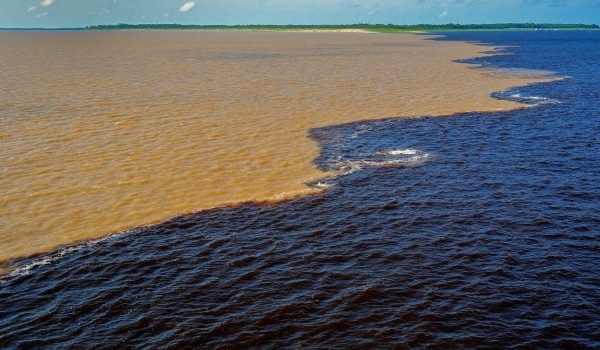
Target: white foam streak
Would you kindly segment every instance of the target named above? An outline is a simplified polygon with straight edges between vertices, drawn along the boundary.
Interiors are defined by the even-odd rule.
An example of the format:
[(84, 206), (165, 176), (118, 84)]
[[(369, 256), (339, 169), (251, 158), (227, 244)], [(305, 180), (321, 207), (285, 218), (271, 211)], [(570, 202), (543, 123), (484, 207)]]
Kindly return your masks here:
[(374, 153), (361, 160), (352, 160), (332, 162), (330, 166), (338, 176), (352, 173), (356, 171), (368, 168), (377, 168), (400, 167), (412, 166), (421, 164), (428, 159), (430, 155), (423, 151), (409, 148), (405, 149), (388, 150)]
[[(25, 264), (19, 266), (18, 262), (16, 267), (8, 267), (8, 272), (6, 276), (14, 277), (19, 276), (25, 276), (31, 274), (34, 269), (40, 266), (49, 265), (59, 260), (68, 254), (78, 251), (84, 248), (92, 246), (101, 242), (115, 237), (119, 233), (93, 240), (81, 242), (80, 243), (69, 246), (62, 247), (55, 251), (48, 254), (48, 255), (32, 259), (27, 259)], [(127, 230), (121, 233), (129, 232)], [(0, 283), (2, 280), (0, 275), (0, 277)]]
[(389, 151), (374, 153), (377, 155), (386, 155), (390, 156), (403, 155), (415, 155), (422, 151), (420, 151), (412, 149), (408, 148), (410, 149), (390, 150)]
[(531, 107), (534, 107), (542, 105), (551, 104), (558, 104), (561, 102), (558, 100), (545, 97), (537, 96), (524, 96), (519, 93), (509, 95), (509, 99), (512, 100), (523, 103)]

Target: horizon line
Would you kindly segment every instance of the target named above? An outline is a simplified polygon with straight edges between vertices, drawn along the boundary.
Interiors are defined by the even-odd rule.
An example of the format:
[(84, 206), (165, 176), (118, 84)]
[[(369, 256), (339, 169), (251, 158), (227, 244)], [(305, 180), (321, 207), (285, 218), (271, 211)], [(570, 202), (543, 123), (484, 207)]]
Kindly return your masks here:
[(600, 25), (593, 23), (565, 23), (559, 22), (555, 23), (547, 22), (500, 22), (478, 23), (456, 23), (450, 22), (439, 24), (424, 23), (414, 24), (402, 24), (362, 23), (316, 24), (192, 24), (170, 23), (140, 23), (136, 24), (126, 23), (98, 24), (82, 26), (64, 27), (0, 27), (0, 30), (82, 30), (103, 27), (109, 27), (128, 26), (132, 27), (151, 26), (170, 26), (193, 27), (220, 27), (224, 28), (231, 27), (304, 27), (308, 28), (312, 27), (316, 28), (321, 27), (393, 27), (453, 27), (502, 26), (517, 25), (521, 26), (525, 25), (524, 29), (534, 28), (539, 25), (548, 28), (554, 26), (575, 28), (579, 27), (589, 29), (600, 29)]

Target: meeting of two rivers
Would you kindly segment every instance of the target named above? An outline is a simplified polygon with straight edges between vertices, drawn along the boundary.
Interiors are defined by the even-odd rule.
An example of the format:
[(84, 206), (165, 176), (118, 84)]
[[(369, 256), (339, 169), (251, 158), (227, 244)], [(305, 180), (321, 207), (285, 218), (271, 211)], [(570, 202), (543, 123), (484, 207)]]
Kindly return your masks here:
[(458, 112), (496, 110), (517, 104), (491, 99), (490, 93), (524, 83), (521, 78), (499, 79), (451, 62), (456, 59), (474, 57), (486, 48), (464, 44), (434, 42), (407, 35), (226, 32), (143, 32), (121, 32), (1, 33), (1, 80), (5, 88), (0, 105), (3, 176), (0, 181), (2, 218), (0, 241), (0, 261), (41, 252), (79, 240), (94, 238), (133, 227), (154, 223), (174, 215), (250, 200), (275, 200), (315, 192), (304, 184), (324, 176), (312, 162), (319, 152), (316, 144), (307, 137), (308, 129), (353, 121), (398, 116), (446, 115)]
[(438, 35), (305, 32), (177, 31), (8, 31), (0, 32), (0, 149), (0, 347), (186, 348), (311, 347), (376, 348), (511, 346), (521, 347), (592, 348), (600, 346), (600, 267), (598, 196), (600, 128), (598, 98), (599, 31), (547, 32), (467, 32)]

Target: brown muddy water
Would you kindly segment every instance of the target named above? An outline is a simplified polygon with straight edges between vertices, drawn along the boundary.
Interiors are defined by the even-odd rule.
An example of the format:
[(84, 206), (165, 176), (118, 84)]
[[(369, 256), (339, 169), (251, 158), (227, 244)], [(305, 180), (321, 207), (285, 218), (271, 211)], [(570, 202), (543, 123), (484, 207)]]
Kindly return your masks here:
[(314, 161), (320, 152), (316, 143), (307, 136), (308, 129), (362, 120), (430, 115), (448, 115), (459, 112), (502, 110), (521, 107), (519, 103), (490, 98), (491, 93), (542, 79), (538, 74), (493, 73), (452, 61), (478, 56), (491, 49), (473, 44), (427, 40), (428, 36), (340, 33), (224, 32), (192, 31), (88, 31), (20, 32), (0, 31), (0, 149), (0, 262), (46, 251), (62, 245), (160, 221), (178, 214), (248, 201), (278, 201), (320, 191), (305, 184), (328, 175), (316, 168)]

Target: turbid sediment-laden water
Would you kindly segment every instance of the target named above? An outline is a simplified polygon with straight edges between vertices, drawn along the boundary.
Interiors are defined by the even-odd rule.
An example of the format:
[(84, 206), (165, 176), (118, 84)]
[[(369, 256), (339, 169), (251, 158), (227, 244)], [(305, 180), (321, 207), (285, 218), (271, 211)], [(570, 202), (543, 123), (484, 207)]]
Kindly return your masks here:
[(0, 80), (3, 86), (0, 98), (0, 138), (2, 175), (0, 179), (0, 261), (47, 251), (58, 246), (156, 222), (178, 214), (245, 201), (275, 201), (316, 192), (305, 183), (325, 176), (313, 163), (320, 149), (308, 136), (308, 129), (353, 121), (400, 116), (442, 115), (470, 111), (491, 111), (518, 107), (516, 103), (491, 99), (490, 93), (537, 79), (521, 75), (489, 75), (451, 61), (480, 55), (489, 48), (454, 42), (435, 42), (415, 35), (383, 35), (352, 33), (295, 33), (167, 31), (77, 31), (37, 32), (5, 31), (0, 33)]
[[(266, 348), (354, 348), (358, 349), (495, 348), (600, 349), (600, 213), (598, 201), (600, 197), (600, 31), (447, 32), (447, 38), (423, 42), (423, 37), (363, 34), (139, 32), (55, 34), (96, 37), (97, 44), (123, 39), (122, 52), (141, 50), (168, 55), (163, 67), (176, 67), (177, 57), (186, 57), (188, 69), (201, 70), (212, 60), (243, 62), (222, 70), (258, 72), (252, 86), (269, 72), (287, 70), (283, 63), (293, 61), (307, 69), (315, 62), (321, 94), (297, 97), (270, 110), (259, 102), (268, 101), (266, 90), (279, 97), (283, 90), (267, 84), (244, 102), (235, 78), (230, 79), (231, 88), (219, 87), (229, 100), (215, 109), (229, 111), (228, 118), (213, 118), (222, 125), (214, 147), (230, 147), (221, 154), (232, 162), (241, 151), (249, 163), (262, 159), (264, 167), (245, 167), (249, 185), (277, 170), (289, 176), (297, 191), (288, 189), (274, 195), (240, 196), (257, 199), (234, 206), (211, 204), (212, 208), (173, 217), (163, 222), (92, 240), (71, 229), (75, 242), (39, 255), (5, 262), (6, 273), (0, 277), (0, 348), (205, 348), (209, 349)], [(103, 132), (79, 141), (80, 159), (97, 159), (83, 154), (95, 146), (116, 163), (115, 148), (130, 162), (145, 154), (135, 147), (148, 147), (148, 182), (121, 186), (116, 193), (134, 188), (127, 198), (145, 198), (138, 202), (152, 208), (151, 198), (169, 198), (158, 184), (172, 176), (173, 186), (189, 185), (190, 193), (175, 192), (193, 207), (205, 201), (186, 171), (197, 175), (216, 162), (205, 149), (202, 107), (216, 100), (197, 98), (197, 106), (182, 88), (182, 115), (190, 114), (184, 127), (174, 128), (181, 119), (148, 117), (143, 114), (167, 99), (164, 115), (177, 108), (173, 96), (148, 87), (161, 82), (148, 74), (137, 96), (153, 91), (157, 97), (131, 107), (131, 118), (91, 117)], [(31, 114), (5, 118), (7, 95), (2, 94), (2, 125), (20, 125), (42, 138), (41, 128), (32, 126), (38, 110), (59, 110), (48, 96), (27, 97)], [(279, 145), (273, 152), (287, 152), (290, 167), (257, 157), (270, 148)], [(108, 166), (92, 178), (109, 185), (123, 174)], [(201, 38), (215, 47), (231, 45), (218, 54), (209, 50), (184, 49)], [(2, 41), (28, 34), (42, 47), (46, 33), (0, 33)], [(220, 175), (213, 190), (234, 191), (222, 183), (246, 183)], [(473, 56), (485, 49), (501, 54), (445, 64), (455, 58)], [(115, 81), (131, 79), (115, 58), (113, 68)], [(101, 226), (95, 216), (88, 226), (112, 232), (110, 214)], [(544, 83), (511, 87), (540, 79), (540, 71), (555, 72)], [(193, 145), (205, 158), (176, 154)], [(103, 93), (127, 98), (136, 94), (108, 88)], [(312, 81), (296, 68), (297, 88)], [(102, 213), (93, 206), (81, 200), (81, 212)], [(25, 243), (52, 239), (41, 234), (26, 236)], [(3, 143), (15, 142), (12, 131), (3, 127)], [(120, 170), (132, 177), (144, 166), (124, 167)], [(92, 93), (79, 88), (83, 110)], [(69, 177), (88, 173), (66, 172), (61, 183), (68, 189)], [(111, 130), (129, 130), (129, 136), (109, 137)], [(371, 89), (350, 89), (349, 82), (367, 84)], [(51, 121), (46, 121), (50, 135), (61, 135)], [(128, 210), (127, 200), (122, 207), (108, 207), (108, 213)], [(494, 46), (473, 46), (453, 41), (483, 42)], [(423, 52), (422, 62), (411, 61), (412, 52)], [(180, 73), (180, 86), (196, 86), (185, 79)], [(114, 44), (89, 52), (107, 53)], [(31, 160), (46, 158), (30, 149)], [(261, 110), (267, 118), (250, 119)], [(1, 60), (2, 64), (19, 65), (19, 61)], [(182, 176), (183, 180), (169, 172), (170, 166)], [(283, 54), (303, 44), (293, 55)], [(66, 132), (69, 118), (61, 119)], [(73, 184), (94, 184), (90, 179)], [(427, 69), (428, 60), (439, 62)], [(189, 170), (180, 160), (189, 160)]]

